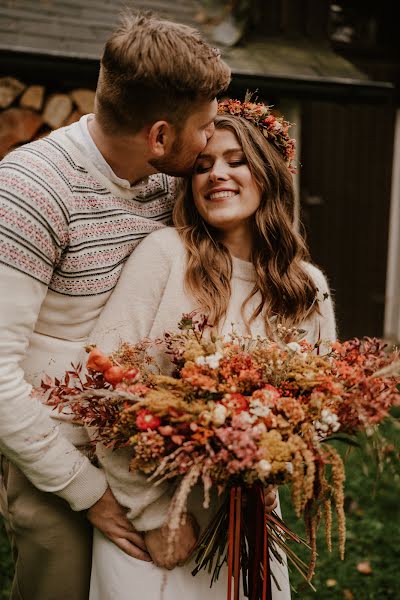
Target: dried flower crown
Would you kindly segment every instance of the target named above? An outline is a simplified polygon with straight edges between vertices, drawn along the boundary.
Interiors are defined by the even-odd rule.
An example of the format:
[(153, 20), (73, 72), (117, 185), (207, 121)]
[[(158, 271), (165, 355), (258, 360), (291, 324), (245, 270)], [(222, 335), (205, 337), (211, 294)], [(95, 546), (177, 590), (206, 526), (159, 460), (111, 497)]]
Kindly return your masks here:
[(271, 111), (272, 107), (258, 102), (251, 102), (252, 93), (247, 92), (243, 102), (236, 99), (227, 99), (223, 100), (218, 103), (218, 114), (228, 114), (241, 117), (253, 123), (270, 143), (277, 149), (284, 159), (289, 169), (292, 173), (296, 173), (295, 156), (295, 139), (289, 137), (288, 131), (292, 124), (280, 116), (273, 115)]

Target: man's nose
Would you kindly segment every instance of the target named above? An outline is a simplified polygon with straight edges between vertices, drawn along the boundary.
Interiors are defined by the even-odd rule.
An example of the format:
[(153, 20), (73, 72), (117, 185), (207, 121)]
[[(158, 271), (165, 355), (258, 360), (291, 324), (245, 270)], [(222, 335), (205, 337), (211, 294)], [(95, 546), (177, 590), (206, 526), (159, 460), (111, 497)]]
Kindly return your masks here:
[(212, 123), (207, 127), (206, 132), (206, 137), (208, 141), (212, 136), (213, 135), (215, 130), (215, 126), (214, 123)]

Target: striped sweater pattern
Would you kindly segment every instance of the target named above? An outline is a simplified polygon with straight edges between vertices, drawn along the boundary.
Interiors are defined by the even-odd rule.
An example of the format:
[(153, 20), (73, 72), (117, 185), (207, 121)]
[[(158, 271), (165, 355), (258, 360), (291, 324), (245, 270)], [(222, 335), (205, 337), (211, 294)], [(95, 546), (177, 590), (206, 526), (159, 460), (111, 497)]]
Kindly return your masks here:
[(169, 223), (175, 196), (175, 180), (163, 174), (151, 175), (143, 185), (126, 190), (106, 181), (86, 162), (86, 158), (70, 143), (66, 143), (66, 136), (61, 129), (42, 139), (26, 145), (10, 153), (0, 164), (0, 262), (26, 274), (49, 287), (53, 291), (66, 296), (91, 296), (108, 292), (114, 288), (126, 259), (139, 242), (149, 233)]

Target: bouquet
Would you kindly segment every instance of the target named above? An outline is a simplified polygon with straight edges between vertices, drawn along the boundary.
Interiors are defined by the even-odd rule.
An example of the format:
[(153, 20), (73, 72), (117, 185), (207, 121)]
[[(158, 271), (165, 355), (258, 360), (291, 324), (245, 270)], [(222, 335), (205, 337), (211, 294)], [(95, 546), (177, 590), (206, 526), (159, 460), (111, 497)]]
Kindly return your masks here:
[[(269, 556), (283, 563), (282, 549), (290, 564), (311, 580), (316, 562), (316, 529), (323, 518), (327, 543), (331, 547), (332, 507), (337, 513), (340, 553), (343, 558), (345, 542), (344, 486), (345, 470), (341, 456), (331, 442), (337, 438), (354, 444), (357, 434), (378, 435), (378, 426), (389, 414), (390, 408), (400, 402), (399, 383), (400, 363), (397, 350), (389, 353), (382, 340), (367, 338), (325, 344), (326, 353), (321, 354), (322, 341), (312, 346), (304, 340), (304, 331), (277, 326), (274, 339), (237, 335), (233, 330), (228, 338), (218, 337), (208, 325), (207, 318), (193, 314), (183, 316), (176, 333), (166, 332), (161, 340), (143, 340), (135, 345), (124, 343), (108, 357), (97, 347), (88, 347), (87, 375), (82, 377), (82, 365), (75, 366), (60, 380), (43, 382), (42, 387), (49, 392), (48, 402), (63, 410), (66, 404), (80, 422), (96, 428), (96, 439), (113, 448), (129, 447), (133, 451), (130, 469), (142, 472), (156, 485), (166, 480), (176, 485), (168, 518), (171, 538), (184, 517), (187, 498), (194, 485), (201, 483), (204, 489), (204, 508), (210, 505), (210, 489), (215, 488), (222, 497), (220, 507), (202, 535), (196, 548), (196, 571), (206, 567), (212, 574), (213, 583), (224, 563), (228, 564), (228, 598), (239, 598), (239, 580), (241, 574), (245, 594), (255, 600), (269, 598), (271, 578), (275, 577), (269, 566)], [(267, 514), (264, 505), (263, 487), (270, 484), (278, 486), (287, 483), (291, 486), (291, 498), (296, 514), (304, 518), (308, 540), (298, 539), (275, 513)], [(162, 348), (171, 358), (171, 375), (160, 373), (153, 351)], [(308, 545), (311, 552), (310, 565), (304, 564), (288, 544), (290, 540)]]

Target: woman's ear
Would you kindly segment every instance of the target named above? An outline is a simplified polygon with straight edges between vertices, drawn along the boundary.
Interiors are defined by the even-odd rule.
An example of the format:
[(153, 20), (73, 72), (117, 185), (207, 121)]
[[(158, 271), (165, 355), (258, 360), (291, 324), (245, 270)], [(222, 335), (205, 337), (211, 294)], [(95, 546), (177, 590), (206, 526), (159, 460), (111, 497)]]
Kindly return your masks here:
[(173, 128), (167, 121), (157, 121), (152, 125), (148, 131), (148, 144), (150, 152), (155, 158), (161, 158), (168, 153), (172, 145), (174, 136)]

